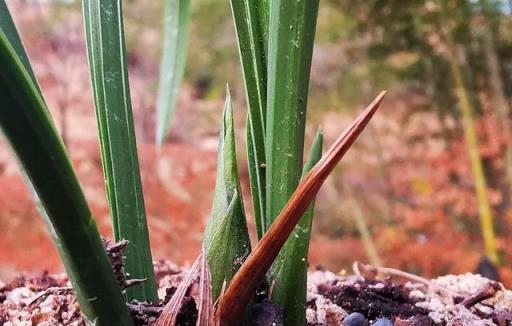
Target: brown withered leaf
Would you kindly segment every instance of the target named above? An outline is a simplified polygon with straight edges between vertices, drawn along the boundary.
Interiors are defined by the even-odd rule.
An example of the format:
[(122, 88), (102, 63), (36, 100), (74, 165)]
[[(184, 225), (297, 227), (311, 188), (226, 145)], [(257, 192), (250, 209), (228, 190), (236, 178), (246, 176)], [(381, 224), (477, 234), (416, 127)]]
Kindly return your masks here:
[[(198, 309), (198, 314), (196, 326), (214, 326), (213, 317), (212, 289), (211, 284), (211, 276), (204, 248), (178, 287), (170, 300), (163, 309), (161, 314), (154, 326), (174, 326), (177, 320), (184, 303), (184, 300), (188, 292), (195, 292), (197, 289), (197, 293), (189, 294), (194, 300)], [(198, 289), (193, 286), (197, 284)]]

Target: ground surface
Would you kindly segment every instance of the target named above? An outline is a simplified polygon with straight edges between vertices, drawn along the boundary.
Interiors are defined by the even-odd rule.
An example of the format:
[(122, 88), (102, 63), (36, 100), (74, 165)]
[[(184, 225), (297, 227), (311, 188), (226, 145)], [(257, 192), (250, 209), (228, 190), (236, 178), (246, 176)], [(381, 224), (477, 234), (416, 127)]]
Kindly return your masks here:
[[(512, 292), (504, 289), (502, 285), (475, 274), (466, 274), (458, 276), (450, 275), (423, 281), (395, 282), (390, 278), (378, 279), (368, 275), (341, 275), (322, 270), (309, 273), (308, 287), (307, 326), (336, 326), (344, 323), (356, 313), (361, 313), (369, 324), (379, 320), (387, 320), (398, 326), (428, 325), (469, 326), (490, 325), (507, 326), (512, 324)], [(0, 285), (0, 324), (7, 326), (52, 325), (85, 325), (74, 296), (64, 275), (51, 275), (47, 273), (43, 273), (33, 278), (19, 277), (9, 283)], [(137, 325), (152, 325), (158, 317), (164, 305), (172, 296), (183, 276), (184, 270), (174, 265), (158, 262), (156, 269), (160, 285), (159, 295), (161, 300), (158, 304), (148, 306), (134, 303), (129, 305)], [(247, 325), (262, 326), (282, 326), (282, 315), (281, 310), (263, 297), (250, 310), (251, 318)], [(197, 314), (195, 298), (192, 294), (185, 299), (178, 325), (194, 325)], [(363, 322), (352, 326), (367, 325)]]

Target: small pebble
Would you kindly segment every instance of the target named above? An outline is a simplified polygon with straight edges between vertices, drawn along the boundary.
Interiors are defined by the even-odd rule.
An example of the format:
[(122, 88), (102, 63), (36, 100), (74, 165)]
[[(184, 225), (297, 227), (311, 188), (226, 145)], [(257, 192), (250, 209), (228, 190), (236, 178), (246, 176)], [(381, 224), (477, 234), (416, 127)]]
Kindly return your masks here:
[(372, 322), (372, 326), (393, 326), (393, 324), (391, 320), (384, 318), (380, 318), (382, 319), (377, 319), (373, 324)]
[(360, 313), (355, 312), (350, 314), (342, 321), (342, 326), (367, 326), (370, 324), (369, 323), (365, 316)]

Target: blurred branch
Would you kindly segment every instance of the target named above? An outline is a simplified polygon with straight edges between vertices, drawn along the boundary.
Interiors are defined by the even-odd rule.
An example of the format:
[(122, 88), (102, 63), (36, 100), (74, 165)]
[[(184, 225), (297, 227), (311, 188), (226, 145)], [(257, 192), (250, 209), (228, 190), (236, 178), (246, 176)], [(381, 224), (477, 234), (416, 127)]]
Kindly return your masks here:
[(454, 80), (457, 96), (462, 115), (464, 128), (464, 132), (468, 148), (472, 174), (473, 174), (479, 211), (480, 220), (485, 246), (485, 251), (488, 258), (494, 263), (498, 264), (498, 258), (496, 242), (493, 223), (493, 216), (488, 197), (487, 190), (487, 184), (481, 160), (473, 115), (473, 111), (464, 79), (461, 67), (455, 51), (459, 49), (459, 54), (464, 54), (461, 48), (456, 49), (454, 45), (450, 45), (449, 58), (452, 76)]

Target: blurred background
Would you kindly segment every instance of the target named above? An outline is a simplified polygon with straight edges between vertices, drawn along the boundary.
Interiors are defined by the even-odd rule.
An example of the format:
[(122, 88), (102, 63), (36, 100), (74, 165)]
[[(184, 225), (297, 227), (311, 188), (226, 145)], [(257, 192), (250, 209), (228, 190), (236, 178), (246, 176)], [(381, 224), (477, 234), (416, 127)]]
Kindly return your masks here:
[[(310, 252), (311, 268), (320, 265), (335, 271), (349, 268), (355, 260), (397, 268), (430, 277), (442, 274), (474, 271), (485, 249), (480, 217), (492, 217), (499, 255), (499, 269), (502, 280), (512, 287), (512, 147), (511, 128), (512, 92), (512, 1), (482, 0), (448, 0), (443, 7), (436, 1), (371, 0), (321, 0), (310, 87), (307, 135), (308, 146), (318, 126), (323, 127), (327, 148), (362, 108), (382, 89), (390, 90), (382, 109), (319, 193)], [(187, 265), (199, 252), (203, 229), (209, 214), (215, 178), (217, 142), (226, 83), (230, 85), (234, 100), (239, 168), (244, 184), (246, 210), (253, 230), (252, 209), (250, 205), (244, 145), (246, 104), (229, 0), (193, 0), (189, 36), (188, 63), (171, 131), (160, 154), (154, 146), (156, 97), (161, 46), (163, 1), (124, 0), (124, 12), (131, 90), (144, 191), (154, 257)], [(37, 1), (7, 0), (24, 42), (47, 101), (103, 235), (110, 238), (110, 223), (102, 176), (96, 125), (84, 41), (80, 1)], [(60, 271), (62, 266), (10, 149), (2, 139), (0, 149), (0, 279), (9, 279), (15, 272)]]

